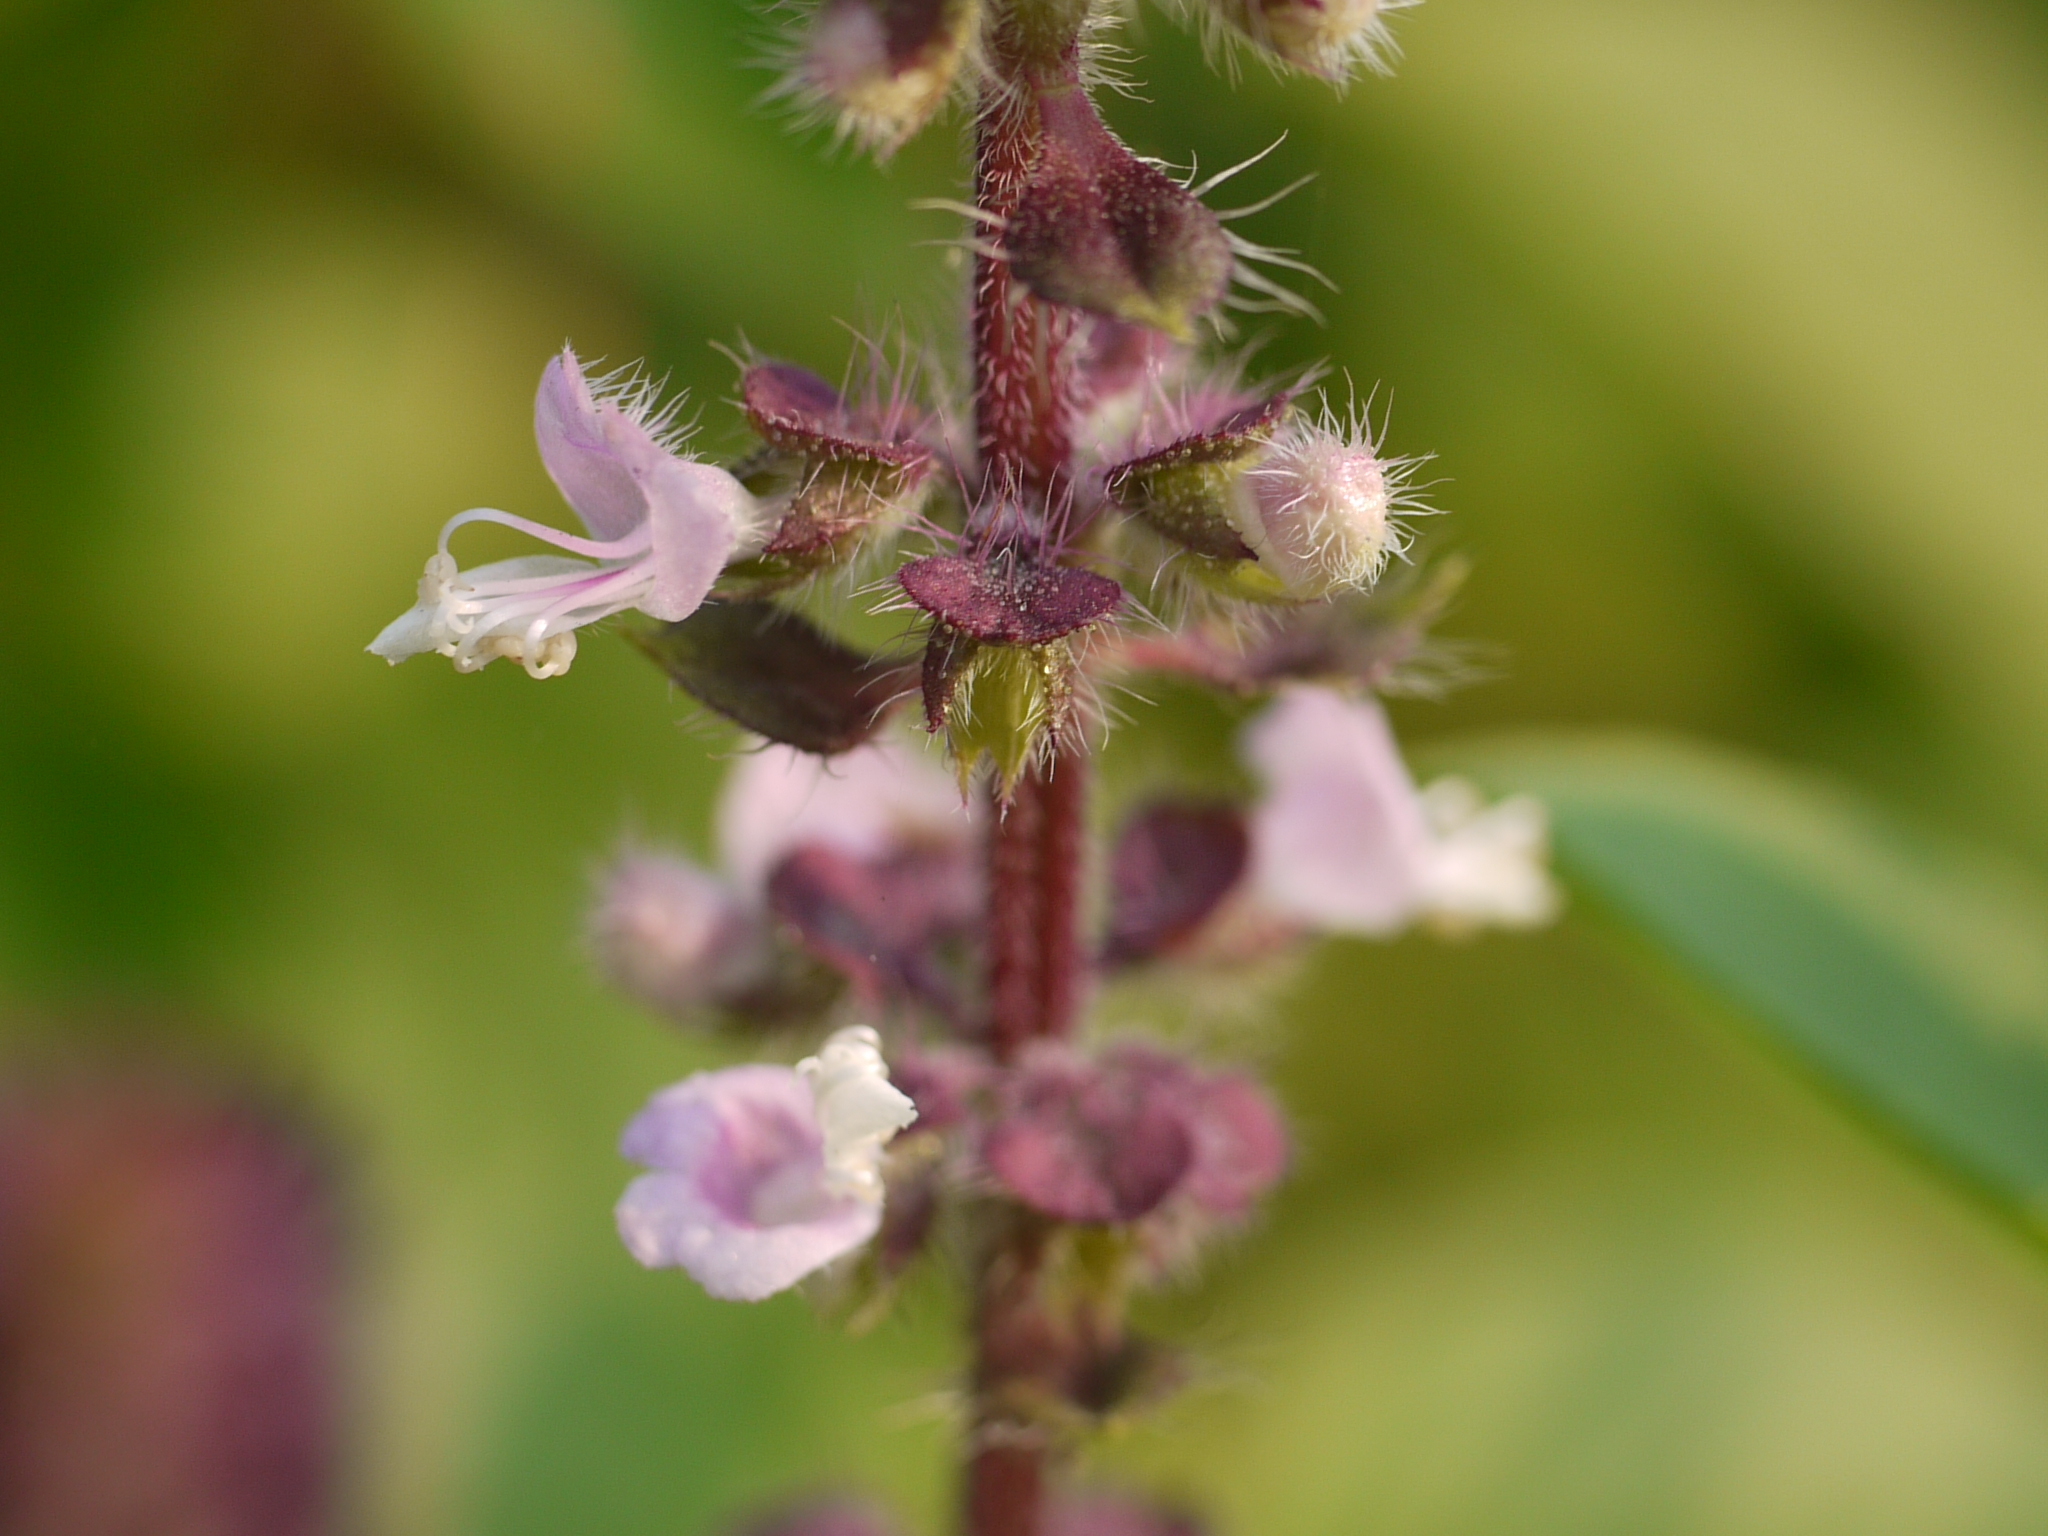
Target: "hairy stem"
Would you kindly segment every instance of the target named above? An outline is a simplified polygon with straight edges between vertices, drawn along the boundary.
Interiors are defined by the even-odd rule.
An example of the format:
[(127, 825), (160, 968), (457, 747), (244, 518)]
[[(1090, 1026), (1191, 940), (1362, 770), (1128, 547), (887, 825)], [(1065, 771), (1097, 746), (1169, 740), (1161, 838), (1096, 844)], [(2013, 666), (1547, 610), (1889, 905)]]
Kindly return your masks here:
[(971, 1536), (1040, 1536), (1044, 1498), (1045, 1452), (1038, 1445), (990, 1443), (980, 1446), (971, 1457), (967, 1470), (966, 1527)]
[(1079, 922), (1088, 761), (1084, 744), (1071, 738), (1058, 744), (1050, 763), (1029, 770), (1019, 781), (1008, 804), (993, 802), (988, 850), (988, 984), (991, 1048), (999, 1060), (1010, 1061), (1033, 1039), (1062, 1037), (1071, 1032), (1082, 991), (1084, 961)]
[[(1061, 502), (1072, 448), (1072, 376), (1076, 320), (1072, 313), (1037, 301), (1013, 280), (1006, 261), (984, 249), (975, 261), (972, 330), (977, 430), (987, 488), (980, 504), (1016, 517), (1042, 543), (1049, 510)], [(1029, 64), (996, 58), (991, 65), (1002, 85), (988, 88), (976, 121), (975, 193), (977, 206), (1000, 221), (1014, 211), (1035, 159), (1041, 127)], [(1000, 240), (1001, 224), (983, 237)]]
[[(1038, 301), (1014, 281), (1005, 261), (985, 249), (975, 257), (972, 328), (975, 414), (984, 481), (965, 535), (968, 546), (1007, 544), (1037, 556), (1055, 547), (1070, 492), (1077, 318), (1070, 312)], [(1081, 991), (1079, 903), (1086, 782), (1085, 743), (1060, 738), (1049, 760), (1026, 771), (1007, 805), (995, 805), (988, 848), (987, 977), (991, 1049), (1000, 1061), (1012, 1061), (1030, 1041), (1070, 1033)], [(964, 1536), (1041, 1536), (1049, 1457), (1042, 1432), (1012, 1418), (1019, 1387), (1029, 1382), (1047, 1320), (1037, 1281), (1043, 1237), (1031, 1222), (997, 1224), (976, 1264), (973, 1437), (963, 1483)], [(1034, 82), (1043, 72), (1071, 67), (1085, 5), (1073, 0), (997, 0), (987, 33), (990, 76), (976, 120), (975, 199), (992, 219), (982, 238), (997, 241), (1027, 182), (1038, 151), (1041, 123)]]

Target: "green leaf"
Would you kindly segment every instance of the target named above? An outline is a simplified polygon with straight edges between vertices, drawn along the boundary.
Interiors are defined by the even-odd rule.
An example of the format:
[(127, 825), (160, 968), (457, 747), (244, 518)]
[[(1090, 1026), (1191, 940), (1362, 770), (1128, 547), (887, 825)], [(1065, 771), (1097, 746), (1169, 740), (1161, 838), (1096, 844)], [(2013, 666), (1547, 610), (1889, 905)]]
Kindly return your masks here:
[(1558, 862), (1567, 878), (1756, 1019), (1770, 1040), (1865, 1113), (2041, 1230), (2048, 1215), (2048, 904), (2019, 876), (1988, 861), (1918, 839), (1868, 805), (1801, 775), (1722, 752), (1668, 741), (1611, 737), (1509, 743), (1458, 755), (1459, 764), (1498, 787), (1533, 791), (1551, 807)]

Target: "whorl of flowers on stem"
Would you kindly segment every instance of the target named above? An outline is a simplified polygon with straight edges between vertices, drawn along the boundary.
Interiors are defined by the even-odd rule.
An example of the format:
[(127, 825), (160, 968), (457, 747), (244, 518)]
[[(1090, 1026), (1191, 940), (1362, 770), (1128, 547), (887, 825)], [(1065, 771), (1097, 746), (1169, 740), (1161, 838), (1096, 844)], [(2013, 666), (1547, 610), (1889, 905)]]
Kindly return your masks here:
[[(1202, 196), (1261, 157), (1190, 187), (1119, 142), (1089, 97), (1101, 74), (1096, 0), (824, 0), (806, 9), (786, 88), (881, 156), (927, 121), (956, 82), (976, 91), (975, 206), (944, 205), (970, 218), (972, 384), (955, 398), (911, 387), (909, 370), (843, 391), (793, 362), (743, 359), (738, 404), (758, 445), (727, 467), (690, 459), (669, 408), (636, 375), (589, 378), (569, 351), (547, 365), (535, 411), (541, 458), (589, 537), (482, 510), (450, 521), (413, 608), (371, 646), (390, 661), (434, 650), (470, 671), (502, 656), (543, 677), (567, 669), (579, 628), (613, 616), (678, 688), (760, 741), (733, 767), (718, 811), (715, 867), (634, 848), (603, 873), (589, 923), (590, 951), (607, 981), (671, 1019), (820, 1047), (804, 1059), (702, 1071), (658, 1093), (625, 1129), (620, 1151), (640, 1168), (615, 1208), (620, 1239), (642, 1265), (682, 1268), (715, 1297), (754, 1301), (830, 1271), (832, 1296), (871, 1318), (919, 1261), (965, 1258), (975, 1328), (969, 1485), (970, 1536), (1189, 1536), (1182, 1518), (1113, 1498), (1046, 1495), (1045, 1458), (1170, 1390), (1185, 1374), (1179, 1355), (1131, 1331), (1128, 1295), (1183, 1273), (1211, 1241), (1250, 1223), (1294, 1156), (1283, 1111), (1249, 1070), (1200, 1059), (1182, 1040), (1091, 1034), (1085, 1013), (1095, 983), (1180, 965), (1243, 975), (1312, 936), (1535, 927), (1558, 913), (1542, 806), (1445, 779), (1418, 790), (1376, 698), (1412, 678), (1464, 569), (1457, 560), (1407, 561), (1414, 461), (1387, 456), (1363, 415), (1301, 400), (1313, 377), (1259, 387), (1195, 354), (1194, 337), (1221, 306), (1309, 311), (1246, 261), (1301, 265), (1232, 232)], [(1104, 687), (1143, 672), (1172, 674), (1256, 704), (1239, 744), (1256, 795), (1142, 799), (1091, 858), (1087, 749), (1113, 722)], [(1187, 0), (1280, 64), (1335, 79), (1385, 58), (1385, 0)], [(447, 536), (471, 520), (508, 524), (566, 553), (462, 571)], [(874, 1516), (828, 1502), (758, 1528), (779, 1536), (876, 1536)], [(908, 622), (872, 649), (841, 610), (854, 595)], [(911, 700), (951, 757), (952, 776), (896, 732)], [(1184, 601), (1143, 605), (1145, 579)]]

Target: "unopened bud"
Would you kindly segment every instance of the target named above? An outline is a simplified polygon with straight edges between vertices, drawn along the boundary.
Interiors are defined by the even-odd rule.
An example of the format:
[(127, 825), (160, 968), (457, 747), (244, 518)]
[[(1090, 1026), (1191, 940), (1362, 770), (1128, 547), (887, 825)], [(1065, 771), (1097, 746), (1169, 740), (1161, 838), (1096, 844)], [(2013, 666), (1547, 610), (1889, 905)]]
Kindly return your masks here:
[(1411, 4), (1415, 0), (1208, 0), (1221, 22), (1285, 65), (1333, 81), (1347, 80), (1360, 66), (1384, 73), (1395, 46), (1386, 23), (1387, 14)]
[(589, 923), (592, 949), (608, 980), (623, 992), (666, 1014), (681, 1015), (738, 998), (761, 986), (772, 968), (766, 924), (725, 881), (684, 859), (633, 852), (621, 858), (605, 876)]
[(1371, 586), (1402, 541), (1396, 513), (1423, 510), (1408, 500), (1403, 479), (1411, 462), (1381, 459), (1361, 419), (1344, 424), (1326, 411), (1319, 422), (1286, 415), (1287, 397), (1279, 395), (1259, 406), (1243, 408), (1213, 427), (1110, 470), (1105, 489), (1118, 506), (1193, 555), (1192, 574), (1229, 595), (1260, 601), (1305, 602)]
[(1077, 80), (1051, 85), (1038, 99), (1042, 131), (1038, 162), (1009, 220), (1003, 242), (1013, 273), (1042, 299), (1149, 326), (1185, 340), (1195, 321), (1224, 298), (1233, 268), (1233, 254), (1218, 217), (1182, 186), (1135, 156), (1108, 131)]
[(836, 117), (839, 134), (885, 158), (926, 124), (946, 98), (979, 21), (980, 0), (825, 0), (811, 21), (796, 68), (793, 89), (813, 99), (821, 111)]
[(1285, 394), (1230, 412), (1212, 425), (1187, 433), (1165, 447), (1114, 467), (1106, 474), (1105, 487), (1113, 502), (1166, 538), (1222, 571), (1256, 558), (1240, 529), (1249, 520), (1244, 508), (1246, 471), (1260, 461), (1290, 401)]
[(1367, 588), (1379, 577), (1390, 552), (1400, 549), (1400, 531), (1391, 519), (1399, 498), (1402, 465), (1382, 461), (1362, 432), (1339, 433), (1327, 422), (1315, 425), (1297, 422), (1276, 437), (1264, 459), (1247, 472), (1240, 531), (1261, 565), (1294, 600), (1314, 600), (1340, 591)]

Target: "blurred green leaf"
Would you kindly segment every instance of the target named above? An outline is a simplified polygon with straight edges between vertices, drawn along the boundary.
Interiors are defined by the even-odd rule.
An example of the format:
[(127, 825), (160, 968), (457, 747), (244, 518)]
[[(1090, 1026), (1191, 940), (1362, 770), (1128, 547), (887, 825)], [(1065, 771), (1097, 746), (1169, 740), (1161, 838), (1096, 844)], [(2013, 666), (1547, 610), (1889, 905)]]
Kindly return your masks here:
[(1644, 738), (1527, 741), (1474, 754), (1464, 761), (1498, 786), (1534, 790), (1550, 803), (1559, 865), (1573, 881), (1753, 1017), (1777, 1047), (1875, 1121), (1990, 1195), (2040, 1232), (2048, 1210), (2048, 907), (2016, 876), (1988, 862), (1918, 841), (1870, 807), (1794, 773), (1700, 747)]

